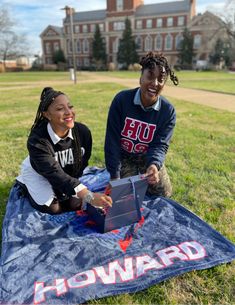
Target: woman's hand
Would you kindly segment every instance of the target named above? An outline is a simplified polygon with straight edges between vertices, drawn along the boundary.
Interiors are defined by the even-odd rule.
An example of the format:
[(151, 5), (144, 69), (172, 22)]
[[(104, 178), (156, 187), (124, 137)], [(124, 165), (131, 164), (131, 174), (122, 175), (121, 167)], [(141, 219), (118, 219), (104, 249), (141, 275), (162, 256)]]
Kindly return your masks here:
[(92, 199), (90, 204), (96, 207), (107, 208), (112, 206), (112, 198), (103, 193), (93, 193), (93, 195), (94, 199)]
[(156, 165), (153, 164), (148, 167), (145, 175), (146, 175), (148, 183), (152, 185), (153, 185), (159, 182), (159, 172), (156, 166)]
[[(112, 198), (103, 193), (93, 193), (91, 192), (86, 188), (77, 193), (77, 196), (82, 199), (82, 201), (87, 202), (96, 207), (105, 208), (111, 207), (112, 205)], [(86, 201), (86, 196), (87, 198), (88, 192), (90, 194), (88, 200)]]

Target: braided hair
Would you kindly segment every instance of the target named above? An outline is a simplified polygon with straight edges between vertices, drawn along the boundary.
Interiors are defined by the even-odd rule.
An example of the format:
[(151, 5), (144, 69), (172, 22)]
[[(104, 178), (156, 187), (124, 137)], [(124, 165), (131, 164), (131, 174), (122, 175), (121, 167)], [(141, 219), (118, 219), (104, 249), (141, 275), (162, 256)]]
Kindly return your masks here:
[[(48, 122), (47, 118), (43, 115), (43, 112), (47, 111), (49, 106), (50, 106), (57, 97), (61, 95), (66, 95), (63, 92), (54, 90), (52, 87), (45, 87), (42, 91), (40, 98), (40, 102), (37, 111), (35, 119), (33, 124), (31, 128), (31, 133), (35, 128), (40, 127), (40, 125), (44, 122)], [(77, 128), (72, 128), (72, 133), (74, 140), (74, 158), (73, 171), (72, 176), (77, 177), (82, 165), (82, 161), (81, 148), (79, 133)]]
[(169, 66), (167, 59), (163, 54), (159, 52), (155, 53), (151, 52), (148, 52), (147, 55), (141, 58), (140, 62), (139, 62), (142, 67), (141, 69), (142, 73), (145, 69), (148, 69), (153, 70), (157, 65), (160, 69), (161, 74), (161, 78), (168, 77), (168, 75), (170, 75), (170, 79), (173, 83), (174, 85), (178, 85), (179, 81), (177, 77), (174, 74), (174, 73)]

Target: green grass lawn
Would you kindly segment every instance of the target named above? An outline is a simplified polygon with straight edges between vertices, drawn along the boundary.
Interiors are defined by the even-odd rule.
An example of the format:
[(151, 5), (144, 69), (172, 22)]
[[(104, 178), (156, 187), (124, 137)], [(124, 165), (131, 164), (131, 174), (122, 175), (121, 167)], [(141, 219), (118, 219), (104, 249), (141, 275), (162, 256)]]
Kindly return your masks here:
[[(196, 214), (233, 242), (235, 242), (234, 170), (235, 134), (235, 115), (231, 113), (172, 99), (171, 101), (175, 106), (177, 113), (177, 124), (166, 162), (174, 189), (173, 199), (179, 202)], [(171, 279), (134, 294), (126, 294), (95, 301), (91, 304), (235, 304), (235, 262), (204, 270), (191, 272)], [(19, 168), (22, 161), (27, 155), (26, 144), (27, 136), (35, 115), (42, 87), (40, 83), (32, 88), (12, 89), (1, 91), (0, 110), (0, 200), (0, 226), (4, 217), (5, 207), (11, 186), (19, 172)], [(90, 165), (104, 166), (104, 156), (103, 149), (106, 121), (108, 109), (113, 96), (124, 87), (113, 83), (98, 83), (88, 84), (84, 83), (76, 85), (61, 85), (54, 88), (66, 92), (75, 107), (77, 114), (77, 120), (86, 123), (92, 131), (94, 144)], [(33, 74), (31, 81), (54, 80), (58, 74)], [(183, 79), (187, 77), (181, 71), (178, 76)], [(11, 76), (8, 74), (5, 78), (7, 82), (11, 82)], [(12, 74), (13, 81), (18, 82), (17, 75)], [(59, 73), (58, 78), (68, 77), (63, 73)]]
[[(178, 76), (180, 82), (179, 86), (187, 88), (201, 89), (211, 91), (227, 93), (235, 95), (235, 73), (223, 72), (215, 72), (205, 71), (201, 72), (191, 71), (176, 71), (176, 75)], [(28, 72), (6, 73), (0, 73), (0, 88), (13, 87), (17, 85), (30, 84), (41, 81), (55, 82), (53, 81), (61, 82), (70, 80), (70, 75), (68, 71), (66, 72)], [(77, 74), (78, 84), (80, 80), (85, 80), (91, 78), (95, 74), (102, 75), (110, 77), (110, 79), (115, 78), (134, 79), (138, 79), (140, 74), (139, 72), (128, 71), (98, 72), (94, 72), (86, 73), (82, 71), (78, 71)], [(168, 80), (168, 85), (172, 85), (171, 81)]]
[[(235, 96), (235, 73), (223, 72), (216, 72), (204, 71), (200, 72), (192, 71), (174, 71), (179, 80), (179, 85), (182, 87), (188, 88), (201, 89), (209, 91), (221, 92), (225, 93), (234, 94)], [(110, 77), (129, 78), (134, 79), (138, 79), (139, 75), (139, 72), (127, 71), (115, 71), (113, 72), (97, 72), (100, 74), (107, 75)], [(172, 81), (168, 80), (168, 85), (172, 85)]]

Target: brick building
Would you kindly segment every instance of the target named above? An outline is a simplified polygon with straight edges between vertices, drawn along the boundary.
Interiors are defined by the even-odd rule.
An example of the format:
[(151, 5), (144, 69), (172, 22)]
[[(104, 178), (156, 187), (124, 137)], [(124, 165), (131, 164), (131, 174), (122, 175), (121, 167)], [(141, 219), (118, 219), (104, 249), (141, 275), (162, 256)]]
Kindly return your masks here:
[[(96, 25), (98, 24), (102, 35), (106, 43), (106, 52), (108, 56), (108, 62), (112, 62), (117, 63), (117, 55), (119, 40), (122, 36), (125, 25), (125, 19), (128, 17), (131, 22), (133, 35), (137, 45), (137, 50), (140, 57), (150, 50), (161, 51), (165, 54), (172, 65), (177, 64), (179, 45), (182, 39), (182, 33), (186, 27), (192, 32), (194, 39), (195, 59), (208, 59), (208, 57), (214, 42), (218, 35), (225, 35), (220, 31), (222, 27), (220, 18), (208, 12), (196, 16), (196, 0), (185, 0), (145, 5), (143, 0), (106, 0), (106, 9), (83, 12), (76, 12), (73, 8), (65, 7), (65, 15), (62, 28), (50, 25), (42, 32), (41, 37), (44, 64), (52, 64), (52, 56), (53, 52), (59, 49), (63, 50), (69, 66), (72, 66), (73, 61), (72, 42), (71, 38), (73, 38), (74, 44), (74, 54), (77, 67), (89, 67), (91, 62), (92, 44)], [(71, 26), (72, 25), (73, 32), (71, 35)]]

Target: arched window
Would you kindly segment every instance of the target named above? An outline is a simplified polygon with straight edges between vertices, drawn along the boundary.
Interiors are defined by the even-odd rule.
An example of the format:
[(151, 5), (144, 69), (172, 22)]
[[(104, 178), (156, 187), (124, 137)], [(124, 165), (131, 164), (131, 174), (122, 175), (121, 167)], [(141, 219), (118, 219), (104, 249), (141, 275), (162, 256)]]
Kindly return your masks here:
[(155, 50), (162, 50), (162, 37), (159, 33), (155, 38)]
[(178, 34), (175, 39), (175, 46), (177, 50), (181, 49), (181, 43), (183, 39), (183, 36), (180, 34)]
[(165, 38), (165, 50), (172, 50), (172, 40), (173, 42), (172, 35), (171, 34), (167, 34), (167, 36)]
[(196, 49), (200, 48), (201, 44), (201, 36), (202, 35), (198, 34), (194, 36), (194, 42), (193, 47)]
[(139, 36), (138, 35), (135, 39), (136, 46), (137, 50), (142, 50), (142, 38)]
[(67, 40), (67, 51), (68, 53), (72, 53), (73, 52), (72, 41), (71, 40)]
[(151, 51), (152, 49), (152, 37), (151, 36), (147, 36), (145, 39), (145, 51)]
[(88, 39), (84, 39), (83, 42), (83, 53), (88, 53), (89, 51), (89, 44)]
[(80, 40), (77, 40), (76, 43), (76, 49), (77, 53), (81, 53), (81, 44)]

